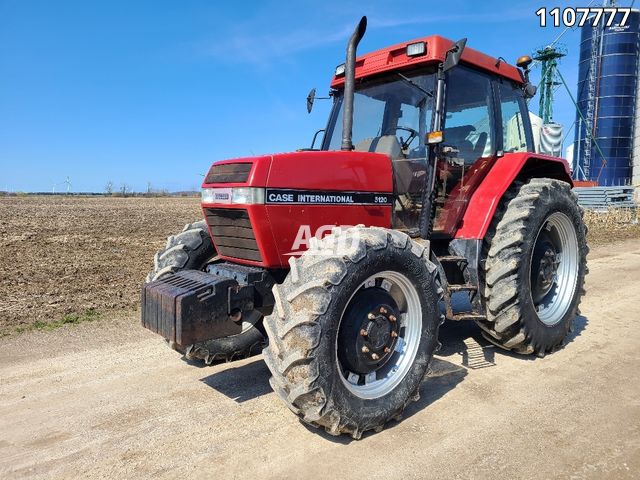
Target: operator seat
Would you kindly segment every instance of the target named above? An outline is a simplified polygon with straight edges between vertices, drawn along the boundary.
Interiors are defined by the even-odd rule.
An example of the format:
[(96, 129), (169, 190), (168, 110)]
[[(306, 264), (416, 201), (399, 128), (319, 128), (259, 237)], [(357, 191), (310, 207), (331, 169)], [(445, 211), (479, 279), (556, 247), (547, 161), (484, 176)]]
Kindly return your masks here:
[(449, 128), (445, 128), (444, 133), (445, 143), (448, 145), (454, 146), (458, 151), (457, 157), (464, 160), (465, 165), (470, 165), (474, 163), (477, 158), (475, 155), (474, 146), (472, 142), (468, 138), (470, 134), (476, 130), (474, 126), (470, 125), (464, 125)]
[(354, 146), (354, 150), (375, 153), (379, 153), (387, 155), (393, 160), (403, 157), (401, 146), (396, 136), (394, 135), (384, 135), (377, 137), (367, 138), (359, 142)]

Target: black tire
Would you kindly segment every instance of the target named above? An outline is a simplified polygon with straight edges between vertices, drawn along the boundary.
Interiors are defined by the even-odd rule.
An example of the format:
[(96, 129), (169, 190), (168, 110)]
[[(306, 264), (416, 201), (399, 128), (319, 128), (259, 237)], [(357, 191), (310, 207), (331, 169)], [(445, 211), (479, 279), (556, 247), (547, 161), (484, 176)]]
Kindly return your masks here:
[[(442, 290), (435, 285), (436, 268), (429, 260), (429, 251), (401, 232), (377, 228), (357, 227), (335, 232), (314, 244), (300, 259), (290, 259), (291, 270), (283, 283), (274, 286), (275, 306), (273, 313), (264, 319), (270, 345), (263, 352), (266, 363), (272, 374), (271, 385), (288, 407), (305, 422), (316, 427), (323, 427), (332, 435), (347, 433), (357, 439), (367, 430), (381, 430), (390, 419), (398, 419), (409, 402), (419, 398), (419, 387), (425, 376), (434, 351), (439, 345), (437, 339), (438, 329), (444, 318), (440, 313), (438, 303)], [(390, 392), (376, 398), (362, 398), (347, 386), (339, 358), (338, 338), (343, 326), (342, 318), (359, 288), (373, 275), (389, 271), (397, 272), (410, 281), (419, 298), (418, 324), (414, 329), (420, 336), (413, 342), (415, 354), (413, 363), (407, 362)], [(353, 246), (345, 252), (339, 245)]]
[[(216, 261), (216, 252), (208, 232), (207, 226), (204, 220), (185, 225), (183, 231), (175, 235), (168, 237), (165, 248), (157, 252), (154, 258), (154, 268), (147, 276), (146, 283), (167, 275), (171, 275), (181, 270), (193, 269), (202, 270), (209, 264)], [(260, 353), (266, 340), (258, 328), (253, 327), (240, 334), (228, 337), (206, 341), (191, 345), (179, 345), (169, 341), (171, 348), (183, 354), (189, 359), (202, 361), (208, 365), (224, 361), (230, 361), (247, 357)]]
[[(557, 180), (542, 178), (534, 178), (525, 183), (516, 183), (504, 196), (485, 239), (482, 300), (484, 304), (487, 320), (477, 322), (487, 339), (498, 346), (522, 354), (534, 353), (542, 356), (558, 348), (566, 337), (577, 314), (580, 301), (584, 293), (584, 279), (587, 272), (586, 259), (588, 249), (582, 211), (568, 183)], [(532, 267), (535, 274), (540, 263), (538, 252), (546, 231), (552, 232), (551, 215), (574, 227), (565, 230), (575, 232), (575, 248), (569, 248), (570, 242), (560, 256), (552, 256), (555, 269), (561, 270), (563, 261), (569, 262), (566, 272), (577, 272), (563, 276), (553, 273), (549, 274), (554, 280), (547, 293), (540, 293), (532, 279)], [(562, 304), (554, 311), (555, 317), (545, 318), (537, 310), (546, 303), (554, 306), (554, 287), (557, 293), (562, 287), (562, 278), (570, 279), (567, 293), (555, 297), (562, 299)], [(571, 233), (567, 238), (574, 238)]]

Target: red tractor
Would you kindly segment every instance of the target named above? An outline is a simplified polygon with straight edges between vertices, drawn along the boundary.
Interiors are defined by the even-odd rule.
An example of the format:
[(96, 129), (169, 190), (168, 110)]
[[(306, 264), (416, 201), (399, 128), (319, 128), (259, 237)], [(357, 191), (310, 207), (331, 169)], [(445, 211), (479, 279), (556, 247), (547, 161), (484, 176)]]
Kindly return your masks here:
[[(526, 100), (536, 92), (528, 80), (529, 57), (519, 59), (518, 68), (447, 39), (432, 36), (396, 45), (356, 58), (356, 48), (367, 26), (364, 17), (348, 43), (346, 63), (337, 68), (331, 84), (332, 109), (320, 148), (213, 163), (201, 189), (204, 220), (186, 226), (183, 232), (169, 238), (165, 249), (159, 252), (142, 293), (142, 323), (188, 357), (210, 362), (244, 357), (262, 349), (274, 390), (300, 419), (334, 434), (347, 433), (358, 439), (365, 430), (381, 430), (387, 421), (399, 418), (407, 404), (416, 397), (438, 344), (438, 329), (444, 320), (474, 320), (490, 343), (518, 353), (543, 355), (560, 347), (576, 317), (586, 275), (586, 231), (565, 160), (535, 153)], [(458, 291), (469, 296), (468, 311), (453, 310), (451, 298)]]

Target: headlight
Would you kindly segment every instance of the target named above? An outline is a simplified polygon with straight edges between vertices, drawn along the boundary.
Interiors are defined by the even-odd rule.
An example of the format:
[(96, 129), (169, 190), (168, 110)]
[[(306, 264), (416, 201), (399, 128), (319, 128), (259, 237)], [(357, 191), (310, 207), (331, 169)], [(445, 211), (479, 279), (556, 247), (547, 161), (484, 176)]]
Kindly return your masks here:
[(423, 42), (419, 42), (417, 43), (409, 44), (407, 45), (406, 54), (411, 57), (418, 56), (425, 54), (426, 49), (425, 48), (425, 43)]
[(229, 188), (203, 188), (201, 192), (201, 202), (205, 204), (264, 204), (265, 192), (264, 188), (246, 187), (231, 187)]
[(231, 203), (238, 204), (261, 204), (265, 202), (265, 190), (261, 188), (245, 187), (237, 187), (232, 189), (232, 196)]
[(335, 70), (335, 75), (336, 77), (343, 76), (345, 73), (345, 64), (340, 64), (342, 65), (338, 65)]

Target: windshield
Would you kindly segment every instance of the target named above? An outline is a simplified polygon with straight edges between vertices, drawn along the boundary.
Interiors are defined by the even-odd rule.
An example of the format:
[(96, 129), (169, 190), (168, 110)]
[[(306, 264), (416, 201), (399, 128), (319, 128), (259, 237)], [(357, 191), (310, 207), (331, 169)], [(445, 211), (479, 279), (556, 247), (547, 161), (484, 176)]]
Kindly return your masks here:
[[(406, 156), (410, 151), (416, 151), (424, 148), (425, 136), (431, 127), (433, 113), (435, 82), (435, 73), (408, 74), (405, 76), (397, 73), (381, 81), (361, 83), (354, 94), (353, 144), (356, 151), (370, 151), (376, 140), (386, 136), (396, 136)], [(340, 150), (342, 138), (343, 91), (335, 93), (335, 101), (323, 147), (324, 150)]]

